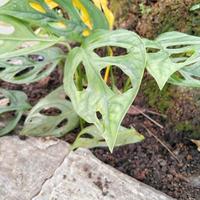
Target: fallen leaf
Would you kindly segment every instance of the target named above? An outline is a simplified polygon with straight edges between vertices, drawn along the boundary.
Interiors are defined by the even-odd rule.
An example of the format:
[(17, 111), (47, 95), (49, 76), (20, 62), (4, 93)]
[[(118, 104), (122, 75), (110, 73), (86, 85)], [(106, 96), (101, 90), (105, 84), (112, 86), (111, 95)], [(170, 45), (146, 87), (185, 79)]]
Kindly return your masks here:
[(197, 150), (200, 151), (200, 140), (191, 140), (193, 143), (197, 145)]

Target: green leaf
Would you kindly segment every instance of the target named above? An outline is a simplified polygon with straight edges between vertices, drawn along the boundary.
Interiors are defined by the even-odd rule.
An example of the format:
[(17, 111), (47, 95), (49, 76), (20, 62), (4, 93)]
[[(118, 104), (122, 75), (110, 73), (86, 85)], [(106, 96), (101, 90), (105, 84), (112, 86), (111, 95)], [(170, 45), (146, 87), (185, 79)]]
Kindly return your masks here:
[(20, 21), (12, 17), (11, 17), (0, 15), (0, 59), (5, 59), (22, 55), (29, 54), (45, 49), (53, 45), (59, 41), (60, 40), (62, 40), (55, 37), (47, 37), (49, 38), (36, 36), (27, 24), (24, 24)]
[[(94, 126), (89, 126), (82, 130), (78, 135), (75, 141), (72, 146), (72, 149), (81, 148), (79, 147), (85, 148), (104, 147), (108, 146), (107, 145), (104, 139), (98, 129)], [(116, 142), (115, 147), (121, 146), (123, 145), (135, 143), (140, 142), (144, 139), (145, 138), (134, 129), (128, 129), (121, 126), (120, 126)]]
[(198, 3), (194, 5), (190, 8), (190, 11), (194, 11), (200, 9), (200, 3)]
[[(140, 86), (146, 62), (146, 57), (144, 45), (140, 38), (135, 33), (125, 30), (109, 31), (103, 30), (99, 30), (86, 39), (81, 47), (74, 48), (68, 55), (65, 68), (64, 83), (64, 87), (72, 102), (75, 110), (83, 119), (89, 123), (93, 123), (105, 139), (111, 151), (113, 150), (117, 138), (118, 132), (121, 122), (134, 99)], [(119, 68), (131, 79), (132, 88), (122, 94), (111, 90), (111, 88), (102, 80), (101, 72), (105, 67), (110, 65), (116, 66)], [(100, 57), (93, 51), (97, 48), (104, 47), (107, 46), (111, 46), (124, 48), (127, 50), (127, 54), (122, 56), (106, 57)], [(87, 88), (82, 91), (78, 90), (74, 82), (74, 75), (80, 63), (84, 66), (88, 82)], [(102, 114), (102, 119), (98, 119), (98, 113)]]
[[(58, 36), (64, 36), (66, 39), (81, 42), (84, 38), (81, 33), (86, 29), (86, 25), (84, 23), (81, 19), (79, 11), (73, 6), (72, 0), (54, 0), (54, 2), (58, 3), (60, 8), (68, 14), (69, 18), (70, 19), (66, 19), (62, 14), (57, 12), (57, 10), (53, 10), (49, 9), (47, 4), (42, 0), (21, 0), (20, 2), (15, 0), (11, 0), (3, 6), (0, 6), (0, 14), (7, 15), (17, 18), (38, 27), (42, 27), (54, 34)], [(104, 15), (94, 4), (87, 0), (81, 0), (81, 2), (87, 10), (90, 16), (90, 18), (93, 24), (93, 29), (103, 28), (104, 29), (109, 29), (108, 23)], [(37, 11), (30, 6), (29, 2), (38, 2), (46, 12), (44, 13)], [(60, 27), (55, 24), (61, 22), (66, 27)]]
[(8, 133), (14, 129), (19, 121), (23, 113), (30, 108), (30, 106), (27, 102), (27, 97), (24, 92), (12, 90), (7, 90), (0, 88), (0, 132), (0, 136), (2, 136)]
[(41, 100), (33, 107), (28, 116), (26, 120), (24, 125), (24, 129), (22, 130), (21, 135), (38, 136), (51, 136), (60, 137), (77, 127), (79, 120), (79, 118), (76, 113), (75, 113), (73, 108), (71, 102), (65, 99), (66, 94), (65, 93), (63, 87), (60, 87), (54, 91)]
[(187, 87), (194, 87), (199, 88), (200, 86), (200, 67), (199, 63), (195, 63), (180, 70), (179, 71), (178, 73), (173, 74), (170, 78), (168, 82), (175, 85)]
[(84, 6), (88, 12), (93, 25), (93, 30), (100, 29), (109, 29), (109, 25), (107, 20), (104, 14), (90, 1), (86, 0), (80, 0), (80, 1)]
[(38, 81), (47, 76), (53, 71), (62, 58), (63, 56), (63, 52), (58, 48), (53, 47), (39, 52), (35, 52), (34, 54), (15, 57), (9, 59), (3, 60), (0, 59), (0, 79), (1, 79), (8, 82), (18, 84), (25, 84), (34, 82)]
[(35, 2), (33, 1), (27, 0), (22, 0), (18, 1), (14, 0), (10, 0), (8, 3), (3, 6), (0, 7), (0, 14), (5, 15), (11, 16), (17, 18), (26, 22), (30, 24), (35, 26), (44, 27), (47, 29), (51, 29), (52, 31), (57, 33), (61, 35), (67, 35), (67, 34), (69, 31), (65, 29), (65, 30), (53, 28), (51, 25), (51, 23), (56, 22), (62, 22), (67, 25), (68, 24), (68, 20), (65, 20), (62, 16), (58, 15), (55, 11), (48, 9), (47, 4), (42, 0), (35, 1), (36, 2), (38, 2), (46, 11), (46, 13), (43, 13), (38, 11), (34, 9), (30, 6), (30, 2)]
[(188, 35), (183, 33), (175, 32), (169, 32), (160, 35), (156, 40), (152, 41), (144, 39), (145, 44), (148, 53), (147, 58), (147, 69), (150, 74), (154, 77), (157, 82), (160, 89), (162, 89), (170, 77), (176, 72), (184, 68), (189, 68), (190, 65), (200, 65), (200, 53), (199, 55), (200, 48), (200, 38), (198, 37)]

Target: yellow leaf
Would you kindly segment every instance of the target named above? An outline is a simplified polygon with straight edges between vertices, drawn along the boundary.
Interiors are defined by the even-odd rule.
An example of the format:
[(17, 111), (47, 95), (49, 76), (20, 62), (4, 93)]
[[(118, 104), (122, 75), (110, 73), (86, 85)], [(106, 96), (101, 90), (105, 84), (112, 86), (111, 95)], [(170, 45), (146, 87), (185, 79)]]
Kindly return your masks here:
[[(46, 13), (45, 9), (38, 3), (32, 2), (29, 3), (31, 7), (39, 12), (44, 13)], [(57, 2), (56, 4), (53, 0), (45, 0), (45, 2), (48, 6), (50, 9), (56, 8), (58, 6)]]
[(28, 4), (30, 5), (30, 6), (37, 11), (42, 13), (46, 13), (45, 9), (38, 3), (32, 2)]
[(82, 35), (85, 36), (85, 37), (90, 35), (90, 30), (87, 29), (83, 31)]
[(45, 0), (45, 2), (48, 6), (50, 9), (54, 9), (54, 8), (58, 7), (58, 4), (52, 0)]
[(98, 7), (101, 11), (101, 1), (99, 0), (93, 0), (94, 3), (96, 7)]
[(79, 0), (73, 0), (73, 4), (75, 8), (77, 8), (80, 12), (81, 16), (80, 16), (82, 21), (83, 21), (86, 26), (87, 26), (91, 31), (93, 26), (91, 21), (90, 18), (89, 14), (87, 10), (82, 4)]
[(114, 16), (112, 12), (108, 7), (108, 1), (106, 0), (92, 0), (96, 6), (97, 7), (100, 9), (102, 9), (108, 21), (110, 29), (112, 29), (114, 24)]
[(66, 24), (65, 24), (62, 22), (53, 22), (49, 24), (51, 25), (50, 26), (54, 27), (55, 28), (62, 29), (66, 29), (67, 28)]

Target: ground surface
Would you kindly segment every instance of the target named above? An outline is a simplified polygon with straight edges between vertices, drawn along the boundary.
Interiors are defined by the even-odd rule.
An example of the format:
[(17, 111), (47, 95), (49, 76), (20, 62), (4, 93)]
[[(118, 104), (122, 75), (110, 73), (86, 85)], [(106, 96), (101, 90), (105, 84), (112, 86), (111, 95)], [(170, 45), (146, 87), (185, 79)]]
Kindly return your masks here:
[[(155, 115), (147, 114), (165, 128), (162, 129), (145, 117), (137, 114), (138, 115), (127, 115), (122, 123), (128, 127), (134, 126), (138, 130), (145, 135), (146, 139), (141, 143), (129, 145), (115, 149), (113, 154), (110, 153), (107, 148), (97, 148), (92, 150), (95, 156), (104, 162), (137, 179), (171, 196), (180, 200), (200, 200), (200, 184), (193, 184), (193, 178), (200, 176), (200, 154), (197, 150), (196, 146), (191, 142), (188, 139), (184, 134), (180, 133), (176, 134), (174, 130), (168, 127), (167, 121), (164, 117)], [(9, 89), (15, 89), (22, 90), (26, 92), (32, 105), (34, 105), (39, 99), (43, 97), (56, 87), (61, 84), (61, 79), (58, 80), (59, 74), (56, 70), (48, 80), (28, 86), (26, 85), (18, 86), (10, 84), (4, 82), (0, 82), (1, 87)], [(149, 110), (144, 104), (144, 97), (141, 91), (134, 105)], [(166, 144), (171, 151), (175, 154), (176, 159), (166, 149), (163, 145), (159, 143), (157, 139), (148, 133), (147, 133), (146, 128), (148, 129), (165, 144)], [(74, 133), (70, 136), (66, 137), (68, 141), (73, 140), (75, 134)]]

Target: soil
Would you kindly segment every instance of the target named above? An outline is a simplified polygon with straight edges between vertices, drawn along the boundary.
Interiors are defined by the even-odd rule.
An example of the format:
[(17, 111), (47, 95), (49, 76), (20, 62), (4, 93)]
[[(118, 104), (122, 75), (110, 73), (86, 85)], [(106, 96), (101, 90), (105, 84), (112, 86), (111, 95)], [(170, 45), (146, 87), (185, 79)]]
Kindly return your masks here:
[[(186, 132), (177, 132), (171, 125), (168, 119), (162, 115), (148, 113), (149, 117), (159, 123), (163, 128), (157, 125), (141, 114), (127, 114), (122, 124), (127, 127), (134, 127), (145, 136), (145, 140), (143, 142), (136, 144), (132, 144), (117, 148), (111, 154), (107, 148), (98, 148), (92, 149), (93, 154), (104, 162), (129, 175), (171, 196), (180, 200), (200, 200), (200, 185), (199, 181), (196, 181), (200, 174), (200, 154), (197, 150), (197, 147), (190, 140)], [(0, 87), (8, 89), (12, 89), (24, 91), (28, 95), (28, 99), (32, 106), (39, 102), (37, 101), (62, 84), (62, 78), (58, 70), (55, 70), (49, 77), (37, 83), (28, 85), (16, 85), (0, 81)], [(121, 22), (121, 27), (127, 27), (132, 30), (135, 29), (143, 35), (153, 38), (156, 33), (150, 29), (156, 24), (148, 22), (146, 29), (151, 30), (149, 31), (144, 30), (145, 24), (134, 21), (139, 20), (140, 22), (144, 22), (150, 14), (141, 15), (141, 13), (135, 13), (140, 18), (134, 18), (130, 16), (126, 21)], [(146, 99), (144, 92), (141, 90), (134, 103), (135, 106), (137, 106), (143, 110), (159, 112), (148, 105)], [(152, 5), (154, 10), (163, 3), (163, 1), (149, 0), (145, 2), (147, 6)], [(73, 133), (64, 138), (69, 142), (73, 141), (76, 134)], [(184, 4), (190, 3), (195, 1), (184, 0)], [(190, 110), (182, 104), (182, 109), (186, 110)], [(168, 3), (173, 1), (168, 0), (167, 3), (163, 4), (169, 7)], [(138, 3), (142, 1), (137, 0)]]

